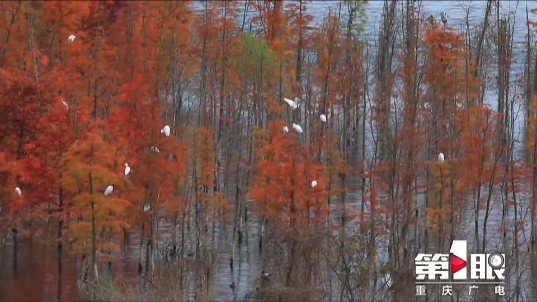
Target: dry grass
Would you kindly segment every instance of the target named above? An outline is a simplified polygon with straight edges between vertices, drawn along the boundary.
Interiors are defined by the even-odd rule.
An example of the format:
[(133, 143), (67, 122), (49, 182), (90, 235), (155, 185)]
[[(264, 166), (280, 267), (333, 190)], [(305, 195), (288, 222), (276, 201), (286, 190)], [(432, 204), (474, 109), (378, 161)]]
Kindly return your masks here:
[(165, 290), (160, 290), (166, 288), (162, 286), (158, 288), (151, 285), (149, 281), (142, 287), (131, 284), (132, 282), (117, 278), (113, 280), (106, 278), (101, 278), (97, 281), (89, 284), (81, 288), (79, 292), (83, 300), (102, 301), (181, 301), (185, 300), (185, 296), (178, 288), (170, 287)]
[[(79, 288), (79, 295), (83, 300), (102, 301), (185, 301), (189, 300), (188, 293), (189, 283), (193, 282), (202, 282), (204, 286), (200, 288), (196, 298), (197, 301), (215, 301), (216, 297), (209, 284), (211, 280), (206, 277), (211, 275), (213, 271), (216, 263), (213, 251), (207, 251), (203, 258), (203, 261), (194, 261), (187, 259), (183, 259), (178, 262), (157, 262), (151, 278), (139, 276), (138, 280), (126, 280), (119, 276), (112, 279), (104, 276), (100, 278), (95, 282), (89, 282)], [(195, 272), (196, 277), (189, 276), (191, 272)], [(204, 279), (199, 277), (204, 275)], [(191, 278), (196, 278), (195, 281)]]
[[(188, 300), (187, 283), (187, 277), (180, 278), (180, 272), (174, 266), (164, 266), (157, 270), (151, 279), (140, 276), (137, 280), (126, 280), (120, 276), (111, 279), (106, 276), (104, 276), (95, 281), (79, 286), (79, 295), (81, 299), (95, 301), (183, 301)], [(198, 300), (212, 300), (212, 294), (209, 290), (209, 294), (205, 293), (202, 297), (198, 295)]]

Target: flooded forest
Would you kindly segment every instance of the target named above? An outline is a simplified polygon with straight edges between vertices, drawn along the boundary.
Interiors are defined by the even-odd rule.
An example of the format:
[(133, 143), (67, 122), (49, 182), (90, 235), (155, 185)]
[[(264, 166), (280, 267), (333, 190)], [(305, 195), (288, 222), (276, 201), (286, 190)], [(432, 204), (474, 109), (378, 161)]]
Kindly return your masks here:
[[(460, 4), (450, 1), (452, 9), (434, 9), (436, 2), (343, 0), (338, 2), (252, 0), (232, 1), (0, 1), (0, 300), (9, 301), (512, 301), (535, 301), (537, 286), (537, 3), (493, 1)], [(505, 295), (498, 295), (493, 286), (482, 286), (470, 296), (467, 285), (453, 285), (453, 295), (444, 295), (441, 285), (427, 285), (426, 294), (417, 296), (415, 257), (420, 253), (449, 253), (453, 240), (467, 240), (468, 253), (505, 253)]]

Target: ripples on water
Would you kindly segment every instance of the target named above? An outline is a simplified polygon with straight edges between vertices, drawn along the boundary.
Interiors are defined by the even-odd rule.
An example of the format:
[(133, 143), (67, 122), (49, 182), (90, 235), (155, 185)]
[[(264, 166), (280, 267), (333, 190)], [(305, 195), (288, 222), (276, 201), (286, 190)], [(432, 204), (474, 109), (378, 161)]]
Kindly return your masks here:
[[(0, 300), (5, 301), (21, 300), (44, 301), (58, 300), (71, 301), (76, 299), (76, 282), (81, 264), (70, 255), (65, 255), (62, 267), (62, 275), (58, 276), (58, 262), (55, 246), (46, 247), (42, 246), (30, 247), (24, 239), (20, 244), (17, 271), (14, 273), (12, 249), (6, 244), (0, 260)], [(240, 299), (252, 288), (254, 279), (258, 276), (261, 269), (261, 260), (257, 243), (257, 227), (251, 227), (241, 249), (236, 249), (236, 262), (233, 276), (230, 275), (229, 265), (231, 232), (232, 228), (228, 227), (226, 233), (219, 228), (217, 233), (218, 243), (218, 259), (214, 278), (216, 299), (229, 301)], [(422, 11), (438, 17), (441, 11), (448, 12), (450, 24), (463, 30), (466, 12), (463, 8), (472, 5), (469, 17), (471, 24), (482, 21), (487, 1), (462, 2), (452, 1), (430, 1), (422, 3)], [(515, 2), (502, 1), (502, 13), (506, 14), (510, 11), (516, 19), (514, 34), (514, 56), (516, 61), (513, 66), (514, 76), (523, 72), (522, 65), (525, 61), (526, 17), (526, 2), (518, 2), (518, 9)], [(378, 28), (383, 6), (383, 1), (369, 1), (366, 11), (368, 18), (365, 34), (374, 37)], [(137, 257), (132, 256), (127, 259), (115, 260), (113, 268), (115, 273), (133, 280), (137, 280)], [(308, 5), (310, 13), (316, 17), (316, 22), (320, 21), (320, 17), (326, 14), (329, 8), (336, 9), (338, 5), (332, 1), (312, 1)], [(357, 207), (360, 194), (351, 191), (349, 209)], [(130, 254), (138, 252), (136, 232), (132, 232)], [(500, 223), (501, 216), (493, 215), (490, 222), (490, 230), (495, 230)], [(487, 102), (496, 107), (495, 92), (488, 91)], [(237, 287), (234, 294), (229, 287), (230, 282), (235, 282)], [(473, 229), (473, 217), (468, 214), (469, 228)], [(519, 117), (516, 130), (519, 134), (522, 123)], [(163, 236), (170, 227), (163, 225), (161, 229)], [(537, 7), (537, 3), (528, 3), (529, 8)], [(518, 156), (523, 151), (519, 143)], [(530, 19), (536, 21), (536, 17), (530, 15)], [(497, 200), (494, 207), (501, 206)], [(523, 117), (522, 113), (518, 116)]]

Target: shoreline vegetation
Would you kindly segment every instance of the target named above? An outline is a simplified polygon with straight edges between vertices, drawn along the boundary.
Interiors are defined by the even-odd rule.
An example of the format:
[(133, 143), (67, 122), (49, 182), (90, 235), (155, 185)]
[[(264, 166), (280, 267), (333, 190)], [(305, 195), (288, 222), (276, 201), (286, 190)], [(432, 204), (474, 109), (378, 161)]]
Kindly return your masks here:
[[(70, 266), (77, 275), (67, 286), (77, 285), (77, 298), (89, 301), (160, 301), (237, 299), (251, 301), (399, 301), (416, 299), (414, 259), (418, 253), (447, 253), (453, 240), (467, 239), (469, 253), (502, 252), (507, 256), (505, 301), (534, 300), (536, 287), (537, 187), (537, 61), (535, 7), (525, 7), (524, 45), (514, 45), (516, 17), (497, 1), (485, 1), (479, 20), (470, 22), (470, 7), (463, 22), (454, 24), (448, 14), (428, 15), (417, 1), (384, 1), (378, 30), (365, 33), (368, 2), (348, 0), (338, 2), (314, 20), (309, 1), (96, 1), (13, 1), (0, 3), (0, 256), (11, 264), (5, 280), (14, 280), (25, 249), (47, 245), (46, 253), (58, 254), (58, 277)], [(259, 272), (252, 270), (247, 285), (235, 275), (245, 257), (242, 248), (259, 252)], [(230, 274), (230, 284), (215, 284), (216, 269), (223, 261)], [(137, 264), (139, 271), (126, 275), (114, 271), (125, 258)], [(492, 288), (481, 288), (474, 296), (480, 301), (499, 299)], [(423, 301), (441, 301), (441, 286), (430, 286)], [(453, 293), (461, 300), (469, 299), (465, 286), (454, 286)], [(515, 57), (515, 46), (525, 48), (523, 57)], [(5, 288), (6, 298), (21, 288)], [(21, 291), (32, 292), (32, 282)]]

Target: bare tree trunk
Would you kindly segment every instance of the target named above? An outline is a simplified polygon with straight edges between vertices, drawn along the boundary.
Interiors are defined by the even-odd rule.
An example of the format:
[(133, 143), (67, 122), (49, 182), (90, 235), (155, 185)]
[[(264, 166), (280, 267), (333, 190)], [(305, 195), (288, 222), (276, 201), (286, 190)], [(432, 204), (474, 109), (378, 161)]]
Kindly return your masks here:
[(377, 80), (376, 96), (378, 121), (381, 132), (379, 139), (381, 143), (381, 153), (379, 156), (380, 163), (384, 160), (385, 154), (388, 154), (384, 143), (390, 140), (390, 126), (389, 126), (391, 107), (392, 87), (393, 83), (392, 66), (395, 42), (396, 11), (397, 5), (397, 1), (385, 1), (383, 9), (383, 22), (379, 40), (379, 45), (377, 57), (377, 70), (375, 71)]
[[(489, 16), (491, 12), (492, 6), (494, 0), (488, 0), (485, 12), (483, 27), (480, 34), (476, 54), (476, 64), (477, 68), (474, 74), (474, 77), (483, 76), (482, 66), (483, 48), (485, 40), (485, 36), (488, 29), (489, 21)], [(479, 102), (481, 104), (483, 104), (485, 92), (481, 91)]]

